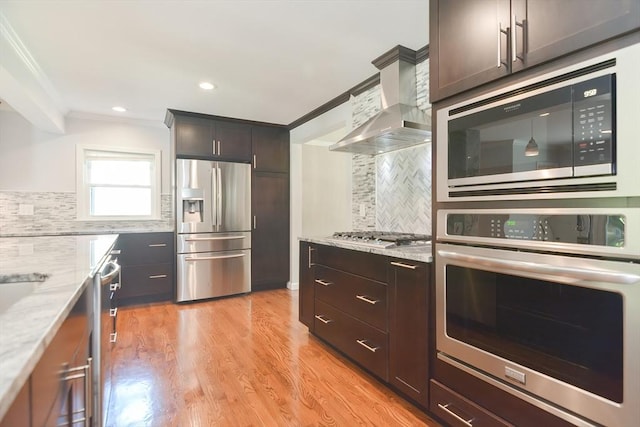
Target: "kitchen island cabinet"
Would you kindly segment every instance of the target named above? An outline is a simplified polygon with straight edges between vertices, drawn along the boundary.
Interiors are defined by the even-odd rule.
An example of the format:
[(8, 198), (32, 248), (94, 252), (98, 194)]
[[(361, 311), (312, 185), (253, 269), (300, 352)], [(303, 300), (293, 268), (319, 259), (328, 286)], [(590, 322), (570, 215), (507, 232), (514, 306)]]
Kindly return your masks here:
[(488, 1), (464, 0), (435, 0), (430, 2), (430, 99), (432, 103), (510, 74), (546, 62), (638, 29), (640, 25), (640, 3), (636, 0), (618, 0), (600, 1), (566, 0), (554, 2), (543, 0), (492, 0)]
[[(39, 277), (40, 281), (15, 283), (23, 293), (13, 295), (5, 284), (0, 284), (0, 298), (4, 303), (0, 315), (0, 337), (3, 343), (3, 350), (0, 355), (0, 415), (1, 425), (31, 425), (36, 426), (66, 424), (83, 416), (81, 409), (90, 408), (93, 400), (87, 405), (84, 386), (89, 363), (91, 335), (97, 333), (93, 329), (95, 313), (93, 309), (93, 277), (115, 243), (117, 235), (102, 236), (72, 236), (12, 237), (0, 239), (0, 254), (2, 258), (1, 275), (12, 277)], [(16, 422), (14, 417), (24, 420), (26, 415), (28, 423)]]
[(429, 407), (429, 301), (431, 245), (400, 249), (376, 249), (357, 247), (346, 241), (334, 241), (320, 238), (300, 240), (299, 315), (300, 321), (309, 327), (309, 331), (342, 353), (403, 395), (424, 409)]

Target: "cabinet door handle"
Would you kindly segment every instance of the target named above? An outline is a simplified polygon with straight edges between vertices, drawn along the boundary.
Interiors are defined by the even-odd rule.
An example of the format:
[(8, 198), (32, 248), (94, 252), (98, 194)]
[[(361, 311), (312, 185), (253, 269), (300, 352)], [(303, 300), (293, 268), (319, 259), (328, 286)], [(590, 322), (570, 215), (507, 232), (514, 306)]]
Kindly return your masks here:
[(414, 270), (416, 270), (418, 267), (416, 265), (412, 265), (399, 262), (390, 262), (390, 264), (395, 266), (409, 269)]
[(315, 279), (315, 282), (324, 286), (329, 286), (333, 283), (331, 282), (327, 282), (323, 280), (319, 279)]
[(374, 353), (380, 348), (379, 346), (373, 347), (367, 344), (367, 340), (365, 339), (357, 339), (356, 342), (367, 349), (368, 350)]
[(379, 300), (375, 300), (371, 299), (364, 295), (356, 295), (356, 298), (363, 301), (373, 305), (378, 304), (376, 303), (380, 302)]
[(157, 275), (151, 275), (150, 274), (149, 279), (156, 279), (167, 278), (167, 275), (165, 274), (161, 274)]
[(115, 282), (110, 284), (110, 291), (116, 291), (121, 288), (121, 284), (119, 282)]
[(115, 249), (110, 252), (110, 255), (119, 255), (121, 254), (121, 250), (117, 249)]
[(253, 217), (253, 229), (255, 230), (257, 227), (257, 222), (255, 214)]
[(312, 257), (312, 251), (315, 249), (310, 246), (308, 246), (308, 268), (311, 268), (313, 264), (312, 263), (311, 261)]
[(215, 155), (216, 155), (216, 141), (214, 138), (212, 141), (212, 154)]
[(502, 36), (503, 34), (507, 36), (507, 41), (509, 36), (508, 29), (503, 30), (501, 22), (499, 22), (497, 38), (497, 68), (499, 68), (503, 65), (507, 66), (507, 63), (506, 63), (502, 61), (501, 48), (501, 42)]
[(112, 332), (114, 333), (110, 333), (110, 343), (115, 343), (117, 340), (117, 332)]
[[(63, 374), (62, 381), (72, 381), (78, 379), (83, 379), (84, 406), (85, 407), (73, 412), (74, 416), (74, 423), (83, 422), (84, 427), (87, 427), (91, 425), (90, 421), (93, 414), (93, 395), (92, 358), (89, 357), (86, 364), (78, 367), (67, 369)], [(74, 414), (83, 414), (83, 418), (76, 418)]]
[(221, 143), (219, 139), (217, 142), (217, 155), (220, 156), (221, 156)]
[(319, 320), (325, 324), (331, 323), (333, 321), (330, 319), (326, 319), (325, 320), (324, 315), (315, 315), (314, 317)]
[(450, 409), (448, 408), (453, 406), (449, 403), (444, 405), (438, 402), (437, 406), (441, 409), (449, 414), (464, 424), (469, 427), (472, 427), (474, 418), (471, 418), (467, 420), (457, 414)]
[(116, 307), (117, 308), (113, 308), (109, 310), (109, 313), (110, 317), (116, 317), (117, 315), (118, 308)]
[(148, 247), (165, 247), (168, 245), (165, 243), (159, 243), (155, 244), (149, 244)]
[(256, 169), (257, 167), (257, 161), (255, 153), (253, 156), (253, 168)]

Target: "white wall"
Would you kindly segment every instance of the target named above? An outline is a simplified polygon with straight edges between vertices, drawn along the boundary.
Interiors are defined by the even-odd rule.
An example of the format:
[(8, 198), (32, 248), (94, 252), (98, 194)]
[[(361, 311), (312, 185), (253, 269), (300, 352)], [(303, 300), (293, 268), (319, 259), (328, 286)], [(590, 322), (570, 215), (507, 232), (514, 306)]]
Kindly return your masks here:
[[(347, 102), (290, 131), (291, 148), (290, 157), (290, 278), (289, 288), (297, 289), (299, 277), (299, 237), (318, 235), (324, 235), (337, 230), (350, 228), (351, 214), (351, 154), (328, 152), (326, 145), (337, 140), (341, 136), (346, 135), (351, 129), (351, 103)], [(325, 145), (325, 147), (307, 146), (308, 143)]]
[(352, 157), (351, 153), (329, 152), (327, 145), (316, 145), (310, 143), (302, 146), (302, 217), (301, 230), (302, 236), (327, 236), (336, 231), (347, 231), (351, 229), (351, 198)]
[(170, 139), (169, 129), (161, 122), (152, 122), (116, 121), (112, 118), (99, 116), (66, 118), (66, 133), (61, 135), (42, 131), (34, 127), (17, 113), (12, 111), (0, 111), (0, 191), (67, 192), (76, 192), (75, 166), (75, 148), (77, 143), (114, 147), (141, 148), (162, 150), (162, 194), (171, 193), (170, 180), (170, 161), (169, 157)]

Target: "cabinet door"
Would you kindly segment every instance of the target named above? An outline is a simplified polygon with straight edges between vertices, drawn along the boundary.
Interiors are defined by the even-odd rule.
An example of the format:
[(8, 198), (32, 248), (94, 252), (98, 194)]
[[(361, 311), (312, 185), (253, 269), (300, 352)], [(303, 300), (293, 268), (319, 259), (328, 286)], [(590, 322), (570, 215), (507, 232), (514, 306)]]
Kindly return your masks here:
[(640, 27), (640, 2), (636, 0), (564, 0), (560, 1), (538, 0), (513, 0), (512, 12), (517, 23), (515, 37), (516, 53), (525, 61), (517, 60), (514, 64), (514, 70), (520, 69), (544, 62), (617, 36)]
[(258, 290), (285, 287), (289, 277), (289, 174), (254, 172), (252, 179), (252, 206), (253, 216), (252, 247), (252, 290)]
[(212, 121), (202, 118), (176, 116), (175, 120), (176, 144), (176, 156), (181, 157), (210, 158), (214, 155), (215, 143), (213, 131)]
[(427, 409), (429, 404), (428, 393), (428, 349), (429, 335), (428, 328), (429, 316), (429, 264), (396, 259), (390, 259), (389, 266), (390, 304), (390, 381), (393, 385), (409, 397)]
[(252, 138), (253, 160), (253, 168), (258, 171), (275, 172), (289, 173), (289, 131), (285, 129), (277, 127), (256, 127), (253, 128)]
[(30, 393), (30, 381), (27, 380), (0, 422), (0, 427), (31, 426), (31, 418), (29, 397)]
[(217, 160), (224, 160), (244, 162), (249, 162), (251, 159), (251, 127), (248, 125), (226, 122), (215, 122), (214, 126), (215, 130), (216, 150), (214, 158)]
[(499, 78), (510, 73), (507, 57), (508, 39), (506, 31), (510, 24), (510, 7), (509, 0), (431, 0), (430, 8), (430, 98), (432, 102)]
[(314, 275), (313, 254), (315, 250), (313, 244), (306, 242), (300, 242), (299, 265), (299, 320), (304, 324), (313, 332), (314, 314)]

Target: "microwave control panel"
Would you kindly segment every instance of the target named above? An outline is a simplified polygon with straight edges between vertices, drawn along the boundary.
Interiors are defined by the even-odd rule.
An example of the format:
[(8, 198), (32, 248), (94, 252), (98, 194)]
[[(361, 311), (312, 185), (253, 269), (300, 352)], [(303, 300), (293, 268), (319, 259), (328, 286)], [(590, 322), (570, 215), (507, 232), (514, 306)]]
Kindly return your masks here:
[(447, 235), (478, 237), (506, 240), (526, 240), (618, 247), (624, 246), (625, 230), (625, 217), (620, 215), (562, 214), (555, 215), (521, 214), (489, 214), (453, 213), (447, 215)]
[(574, 166), (583, 166), (613, 163), (614, 151), (614, 141), (615, 133), (613, 115), (613, 104), (612, 95), (615, 82), (615, 74), (609, 74), (579, 83), (572, 86), (574, 128), (573, 132), (574, 150)]

